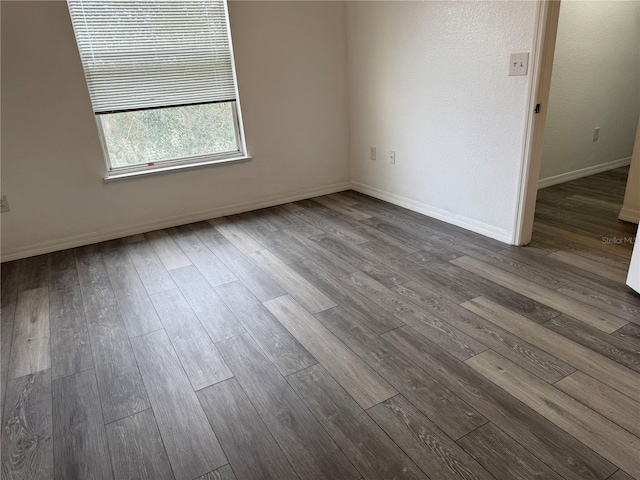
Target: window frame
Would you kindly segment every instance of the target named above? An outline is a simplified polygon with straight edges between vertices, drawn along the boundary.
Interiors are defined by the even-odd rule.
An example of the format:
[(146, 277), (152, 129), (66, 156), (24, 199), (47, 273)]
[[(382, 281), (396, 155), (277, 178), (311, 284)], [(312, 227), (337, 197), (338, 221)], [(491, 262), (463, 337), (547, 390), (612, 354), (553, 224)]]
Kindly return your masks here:
[[(231, 31), (227, 0), (221, 0), (224, 6), (226, 33), (228, 39), (235, 95), (235, 100), (228, 103), (233, 103), (232, 110), (237, 151), (215, 153), (193, 156), (187, 156), (153, 162), (153, 164), (143, 163), (135, 165), (116, 167), (112, 165), (107, 143), (100, 117), (109, 113), (93, 113), (99, 137), (107, 171), (104, 177), (105, 182), (150, 174), (184, 170), (184, 169), (237, 162), (247, 161), (253, 159), (248, 153), (241, 106), (232, 36)], [(177, 108), (181, 106), (171, 105), (157, 108)]]
[[(95, 120), (107, 170), (104, 178), (105, 182), (148, 174), (174, 171), (189, 168), (251, 160), (252, 158), (247, 152), (246, 143), (237, 94), (232, 109), (237, 148), (236, 151), (181, 157), (153, 162), (153, 165), (144, 164), (116, 167), (112, 166), (107, 144), (100, 117), (107, 114), (94, 114)], [(164, 108), (175, 108), (175, 106), (169, 106)]]

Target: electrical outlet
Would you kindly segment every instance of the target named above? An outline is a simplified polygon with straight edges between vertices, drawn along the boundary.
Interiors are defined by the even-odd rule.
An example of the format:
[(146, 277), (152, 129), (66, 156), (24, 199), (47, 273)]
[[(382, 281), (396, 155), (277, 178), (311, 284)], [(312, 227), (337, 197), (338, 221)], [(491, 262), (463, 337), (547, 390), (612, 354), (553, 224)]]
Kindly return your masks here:
[(600, 132), (600, 127), (595, 127), (593, 133), (593, 140), (594, 142), (598, 141)]
[(389, 160), (391, 164), (395, 164), (396, 162), (396, 152), (394, 151), (390, 151), (389, 154)]
[(5, 195), (1, 195), (0, 198), (0, 212), (2, 213), (10, 211), (10, 207), (6, 197)]
[(375, 146), (371, 146), (370, 149), (370, 160), (375, 161), (377, 157), (376, 147)]

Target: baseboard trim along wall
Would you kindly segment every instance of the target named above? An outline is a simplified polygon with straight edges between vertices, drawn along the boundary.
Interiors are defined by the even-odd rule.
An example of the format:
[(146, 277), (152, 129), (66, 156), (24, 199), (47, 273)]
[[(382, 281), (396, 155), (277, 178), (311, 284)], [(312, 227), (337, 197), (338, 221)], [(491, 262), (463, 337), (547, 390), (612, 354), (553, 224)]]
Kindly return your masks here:
[(77, 247), (137, 234), (186, 224), (223, 216), (242, 213), (249, 211), (278, 205), (291, 202), (347, 190), (351, 188), (350, 182), (343, 182), (324, 186), (311, 188), (301, 192), (291, 193), (268, 197), (259, 200), (234, 204), (174, 217), (112, 230), (79, 235), (3, 251), (0, 258), (0, 262), (5, 262)]
[(626, 157), (624, 158), (601, 164), (557, 175), (543, 179), (540, 179), (538, 183), (538, 189), (541, 189), (581, 178), (621, 167), (630, 165), (631, 161), (631, 157)]
[(510, 244), (512, 239), (512, 232), (507, 231), (485, 223), (481, 222), (435, 207), (404, 197), (375, 188), (361, 183), (353, 182), (351, 188), (356, 191), (388, 202), (445, 222), (458, 226), (505, 243)]
[(622, 208), (619, 214), (619, 220), (628, 222), (638, 224), (640, 223), (640, 211), (631, 210), (631, 209)]

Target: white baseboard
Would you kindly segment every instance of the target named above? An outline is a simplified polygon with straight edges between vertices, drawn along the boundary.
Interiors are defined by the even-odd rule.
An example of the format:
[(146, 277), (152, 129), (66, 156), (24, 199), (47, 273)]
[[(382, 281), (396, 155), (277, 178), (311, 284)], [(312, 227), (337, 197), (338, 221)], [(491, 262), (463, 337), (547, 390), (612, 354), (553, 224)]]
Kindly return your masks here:
[(640, 211), (633, 210), (625, 208), (622, 208), (619, 214), (619, 220), (628, 222), (638, 224), (640, 223)]
[(343, 191), (351, 188), (350, 182), (344, 182), (308, 189), (304, 191), (263, 198), (259, 200), (234, 204), (188, 214), (176, 216), (148, 223), (133, 225), (122, 228), (74, 236), (12, 249), (2, 252), (0, 261), (4, 262), (91, 244), (155, 230), (177, 226), (227, 215), (231, 215), (314, 197)]
[(432, 206), (369, 186), (361, 183), (353, 182), (351, 188), (354, 190), (411, 210), (425, 215), (460, 227), (505, 243), (510, 244), (512, 240), (512, 232), (507, 231), (485, 223), (481, 222)]
[(538, 189), (541, 189), (581, 178), (621, 167), (630, 165), (631, 161), (631, 157), (624, 158), (601, 164), (549, 177), (539, 180), (538, 185)]

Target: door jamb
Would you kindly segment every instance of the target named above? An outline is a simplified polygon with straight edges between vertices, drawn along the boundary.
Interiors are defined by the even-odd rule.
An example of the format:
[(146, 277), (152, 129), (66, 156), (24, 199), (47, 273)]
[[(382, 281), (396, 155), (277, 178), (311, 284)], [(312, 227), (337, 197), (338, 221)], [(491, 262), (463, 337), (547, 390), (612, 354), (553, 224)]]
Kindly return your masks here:
[[(536, 200), (542, 155), (542, 150), (551, 79), (557, 32), (560, 4), (560, 0), (543, 0), (538, 3), (536, 14), (536, 28), (532, 58), (531, 79), (529, 85), (526, 120), (525, 125), (525, 135), (514, 231), (511, 244), (520, 246), (528, 244), (532, 237)], [(540, 105), (539, 113), (535, 113), (536, 105)]]

